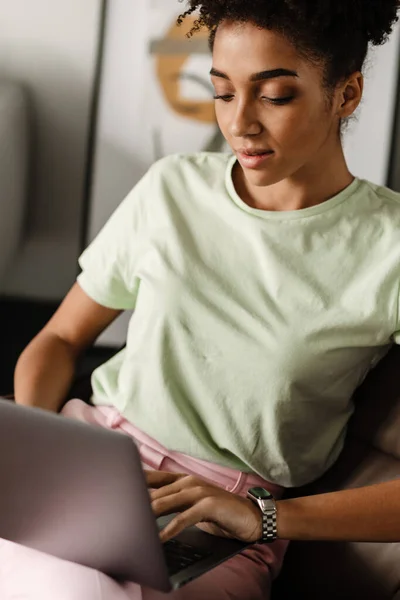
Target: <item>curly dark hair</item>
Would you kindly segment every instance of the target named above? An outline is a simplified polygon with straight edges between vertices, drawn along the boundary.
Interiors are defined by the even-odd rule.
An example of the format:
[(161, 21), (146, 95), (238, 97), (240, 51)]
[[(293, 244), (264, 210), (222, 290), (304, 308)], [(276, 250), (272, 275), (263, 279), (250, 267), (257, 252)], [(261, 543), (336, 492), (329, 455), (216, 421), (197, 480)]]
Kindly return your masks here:
[(287, 38), (304, 57), (317, 64), (323, 64), (325, 68), (324, 81), (328, 88), (334, 87), (353, 73), (362, 70), (367, 54), (369, 44), (380, 45), (386, 41), (398, 19), (400, 0), (188, 0), (188, 9), (177, 19), (180, 24), (186, 16), (198, 11), (199, 15), (189, 35), (191, 35), (204, 26), (210, 30), (210, 46), (212, 50), (217, 29), (221, 21), (250, 22), (261, 28), (277, 31)]

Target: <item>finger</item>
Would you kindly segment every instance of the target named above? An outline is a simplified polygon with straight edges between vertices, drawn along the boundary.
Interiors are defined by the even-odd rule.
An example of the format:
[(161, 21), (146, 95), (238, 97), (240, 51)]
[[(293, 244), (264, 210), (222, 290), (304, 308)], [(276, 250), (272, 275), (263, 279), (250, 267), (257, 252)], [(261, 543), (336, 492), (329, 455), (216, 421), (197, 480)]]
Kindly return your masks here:
[(158, 499), (169, 495), (178, 493), (182, 488), (181, 479), (170, 484), (165, 485), (161, 487), (153, 489), (150, 493), (151, 499), (153, 501)]
[(200, 504), (196, 504), (173, 518), (160, 533), (160, 538), (161, 542), (165, 542), (179, 534), (182, 531), (188, 527), (198, 524), (203, 520), (203, 512)]
[(153, 488), (158, 488), (163, 486), (168, 485), (176, 481), (184, 476), (183, 474), (172, 473), (160, 471), (146, 471), (145, 474), (146, 480), (148, 487)]
[(194, 478), (190, 476), (183, 476), (176, 480), (171, 484), (167, 484), (161, 487), (151, 490), (151, 499), (155, 500), (171, 494), (177, 493), (181, 490), (185, 489), (199, 489), (199, 494), (201, 494), (200, 488), (205, 496), (208, 490), (210, 490), (210, 486), (204, 483), (204, 481)]
[(182, 512), (195, 504), (204, 498), (197, 488), (193, 489), (186, 489), (152, 501), (152, 508), (157, 518), (158, 517), (176, 512)]

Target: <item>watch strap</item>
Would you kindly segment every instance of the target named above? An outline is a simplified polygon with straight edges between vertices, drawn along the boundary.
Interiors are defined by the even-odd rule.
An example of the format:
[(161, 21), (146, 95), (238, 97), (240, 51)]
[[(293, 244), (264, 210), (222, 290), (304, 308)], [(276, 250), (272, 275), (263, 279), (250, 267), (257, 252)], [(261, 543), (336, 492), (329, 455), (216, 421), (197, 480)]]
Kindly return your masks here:
[(260, 487), (253, 488), (250, 488), (247, 493), (247, 497), (252, 500), (252, 502), (256, 504), (260, 510), (262, 517), (262, 534), (259, 543), (269, 543), (273, 541), (277, 538), (277, 511), (275, 499), (269, 491)]
[(276, 507), (274, 510), (262, 511), (262, 537), (260, 541), (263, 543), (268, 543), (274, 541), (277, 537), (276, 509)]

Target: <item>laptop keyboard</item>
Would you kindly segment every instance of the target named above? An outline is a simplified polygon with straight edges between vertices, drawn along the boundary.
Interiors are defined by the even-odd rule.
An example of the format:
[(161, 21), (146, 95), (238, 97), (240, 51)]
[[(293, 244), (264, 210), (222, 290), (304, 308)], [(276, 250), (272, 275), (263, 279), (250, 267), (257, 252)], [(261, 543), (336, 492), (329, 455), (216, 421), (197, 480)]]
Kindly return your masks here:
[(164, 542), (163, 547), (168, 569), (170, 575), (173, 575), (184, 569), (185, 569), (210, 555), (211, 553), (185, 543), (183, 543), (175, 539)]

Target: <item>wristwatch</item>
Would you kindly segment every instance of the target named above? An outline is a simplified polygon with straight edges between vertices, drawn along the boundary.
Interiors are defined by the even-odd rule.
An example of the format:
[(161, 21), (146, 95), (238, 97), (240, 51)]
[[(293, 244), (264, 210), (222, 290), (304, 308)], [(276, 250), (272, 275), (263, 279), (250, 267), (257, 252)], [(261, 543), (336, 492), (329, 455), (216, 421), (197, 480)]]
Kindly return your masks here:
[(277, 530), (276, 519), (277, 511), (275, 499), (271, 493), (265, 489), (260, 487), (252, 487), (247, 492), (247, 497), (260, 507), (262, 515), (262, 536), (258, 543), (268, 543), (274, 541), (277, 537)]

